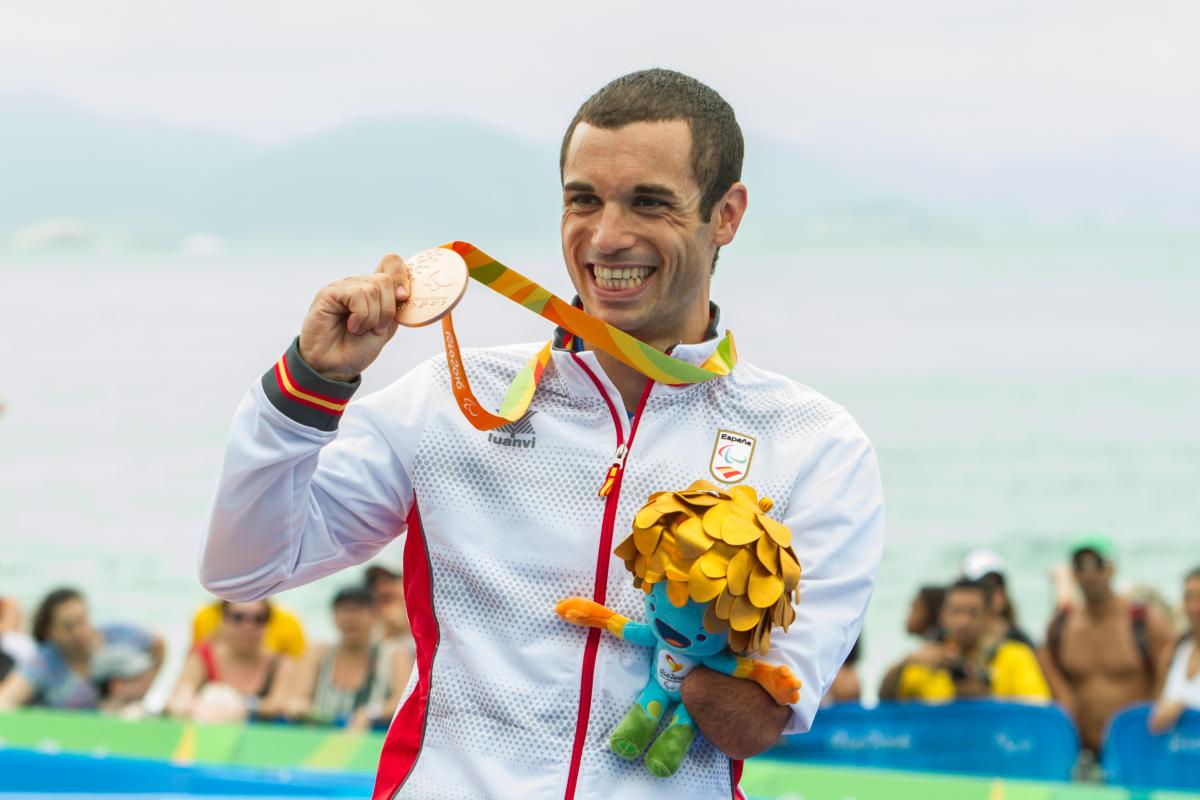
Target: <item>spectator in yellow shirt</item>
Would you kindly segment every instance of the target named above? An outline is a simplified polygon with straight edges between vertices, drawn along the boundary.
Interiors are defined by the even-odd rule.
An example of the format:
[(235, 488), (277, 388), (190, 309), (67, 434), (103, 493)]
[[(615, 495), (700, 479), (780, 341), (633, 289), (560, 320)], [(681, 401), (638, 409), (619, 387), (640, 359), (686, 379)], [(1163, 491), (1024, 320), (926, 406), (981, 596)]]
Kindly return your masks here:
[[(264, 638), (264, 646), (269, 652), (278, 653), (296, 658), (304, 653), (306, 646), (305, 636), (299, 619), (292, 613), (272, 603)], [(192, 647), (212, 637), (221, 623), (223, 607), (222, 601), (215, 600), (197, 610), (193, 620), (193, 638)]]
[(926, 644), (889, 670), (879, 690), (880, 700), (913, 700), (929, 702), (944, 702), (962, 698), (990, 698), (1042, 703), (1051, 700), (1051, 694), (1033, 650), (1023, 643), (1011, 640), (987, 642), (989, 597), (986, 585), (964, 579), (948, 588), (940, 616), (940, 624), (944, 632), (943, 640)]

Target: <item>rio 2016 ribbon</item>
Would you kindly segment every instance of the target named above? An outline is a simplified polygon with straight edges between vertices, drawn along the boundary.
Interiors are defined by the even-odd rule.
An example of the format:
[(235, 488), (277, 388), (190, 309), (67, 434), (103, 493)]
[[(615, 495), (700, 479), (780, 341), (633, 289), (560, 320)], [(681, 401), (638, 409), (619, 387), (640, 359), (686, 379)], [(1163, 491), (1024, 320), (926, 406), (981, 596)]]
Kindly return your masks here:
[[(469, 243), (457, 241), (440, 246), (457, 254), (466, 262), (469, 277), (537, 314), (655, 381), (671, 385), (689, 385), (730, 374), (737, 360), (733, 337), (728, 331), (711, 356), (700, 367), (673, 357), (604, 322), (563, 300), (533, 281), (501, 263)], [(511, 384), (496, 414), (489, 413), (472, 392), (450, 316), (447, 312), (441, 319), (452, 390), (465, 417), (478, 430), (491, 430), (519, 419), (525, 414), (551, 355), (552, 342), (548, 342), (521, 369)]]

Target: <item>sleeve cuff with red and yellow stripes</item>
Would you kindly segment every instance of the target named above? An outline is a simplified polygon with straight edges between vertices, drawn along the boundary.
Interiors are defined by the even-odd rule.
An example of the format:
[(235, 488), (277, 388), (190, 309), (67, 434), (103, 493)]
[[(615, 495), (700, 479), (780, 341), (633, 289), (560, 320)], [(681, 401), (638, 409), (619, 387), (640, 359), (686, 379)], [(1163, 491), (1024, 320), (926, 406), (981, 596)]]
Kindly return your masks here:
[(316, 372), (300, 357), (297, 336), (285, 353), (262, 377), (262, 386), (268, 399), (278, 410), (291, 419), (304, 425), (324, 431), (335, 431), (350, 399), (360, 386), (361, 378), (357, 377), (351, 382), (330, 381)]

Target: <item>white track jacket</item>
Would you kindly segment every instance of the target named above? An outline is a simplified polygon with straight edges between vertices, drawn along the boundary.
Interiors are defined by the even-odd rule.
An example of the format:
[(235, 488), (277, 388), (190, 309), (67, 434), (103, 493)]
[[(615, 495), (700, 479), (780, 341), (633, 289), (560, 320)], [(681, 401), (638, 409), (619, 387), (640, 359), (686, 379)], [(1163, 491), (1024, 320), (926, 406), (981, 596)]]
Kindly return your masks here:
[[(402, 538), (405, 592), (417, 649), (416, 668), (383, 747), (374, 797), (425, 800), (648, 800), (669, 797), (703, 800), (737, 797), (740, 768), (699, 735), (679, 771), (667, 780), (653, 777), (640, 761), (625, 762), (609, 751), (608, 736), (648, 680), (652, 650), (567, 624), (553, 613), (559, 598), (584, 595), (637, 620), (644, 595), (612, 551), (651, 492), (683, 489), (702, 477), (719, 485), (747, 484), (776, 501), (771, 514), (791, 528), (803, 572), (796, 621), (787, 633), (774, 632), (767, 660), (787, 664), (804, 684), (787, 733), (807, 731), (825, 692), (859, 633), (883, 547), (882, 497), (877, 461), (867, 438), (845, 410), (805, 386), (742, 362), (727, 376), (692, 386), (651, 385), (632, 418), (592, 353), (555, 349), (526, 417), (497, 431), (479, 432), (455, 406), (444, 356), (429, 360), (380, 392), (346, 405), (357, 384), (327, 382), (303, 363), (294, 344), (237, 409), (202, 555), (201, 583), (217, 595), (239, 602), (261, 598), (356, 565)], [(474, 391), (481, 401), (497, 406), (511, 380), (538, 344), (464, 352)], [(700, 365), (718, 343), (716, 339), (675, 348), (672, 355)], [(622, 466), (609, 496), (598, 491), (614, 461)]]

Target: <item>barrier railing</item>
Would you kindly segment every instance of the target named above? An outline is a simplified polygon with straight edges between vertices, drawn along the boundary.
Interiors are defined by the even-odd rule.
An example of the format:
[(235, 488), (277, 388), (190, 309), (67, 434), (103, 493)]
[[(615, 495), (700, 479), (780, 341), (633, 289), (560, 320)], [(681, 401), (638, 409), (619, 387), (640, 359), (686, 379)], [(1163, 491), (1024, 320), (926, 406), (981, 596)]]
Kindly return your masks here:
[(1200, 790), (1200, 711), (1185, 711), (1173, 729), (1159, 735), (1150, 734), (1147, 724), (1151, 706), (1147, 704), (1132, 707), (1121, 712), (1110, 721), (1102, 751), (1102, 763), (1110, 783), (1134, 787), (1151, 787), (1190, 790)]
[(820, 711), (810, 733), (792, 736), (769, 753), (769, 757), (816, 763), (907, 770), (917, 770), (1039, 780), (1069, 780), (1080, 745), (1075, 726), (1058, 707), (987, 701), (961, 701), (949, 704), (933, 705), (911, 703), (883, 704), (870, 710), (857, 706), (834, 706)]

